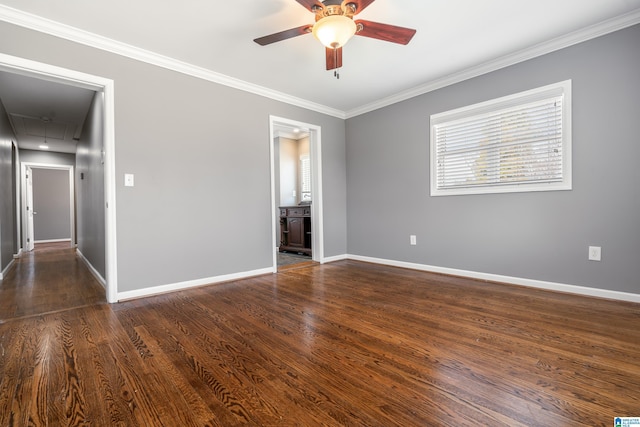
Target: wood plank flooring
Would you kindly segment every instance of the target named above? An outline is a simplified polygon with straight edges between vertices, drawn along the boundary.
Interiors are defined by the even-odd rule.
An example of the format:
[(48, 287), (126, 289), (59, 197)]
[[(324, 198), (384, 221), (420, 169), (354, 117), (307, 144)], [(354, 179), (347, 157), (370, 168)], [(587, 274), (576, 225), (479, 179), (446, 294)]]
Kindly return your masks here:
[(90, 426), (612, 426), (614, 416), (640, 416), (640, 305), (477, 281), (351, 261), (342, 261), (115, 304), (98, 303), (0, 321), (0, 426), (86, 425)]
[(105, 302), (105, 290), (96, 280), (80, 259), (75, 256), (75, 249), (70, 247), (70, 242), (38, 243), (33, 251), (24, 253), (16, 260), (16, 264), (8, 273), (4, 280), (0, 281), (0, 321), (13, 318), (33, 315), (42, 313)]

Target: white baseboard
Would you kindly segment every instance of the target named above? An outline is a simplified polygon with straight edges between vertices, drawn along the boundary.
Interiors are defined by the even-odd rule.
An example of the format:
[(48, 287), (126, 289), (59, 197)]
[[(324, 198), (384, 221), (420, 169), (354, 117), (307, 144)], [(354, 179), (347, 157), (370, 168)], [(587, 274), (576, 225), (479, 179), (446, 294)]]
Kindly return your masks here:
[(17, 254), (13, 254), (13, 258), (15, 259), (20, 258), (20, 257), (22, 253), (22, 248), (19, 248)]
[(106, 281), (102, 276), (82, 253), (80, 250), (76, 249), (76, 253), (88, 268), (92, 274), (105, 289), (106, 289)]
[[(377, 258), (348, 254), (344, 254), (325, 258), (321, 262), (326, 263), (344, 260), (354, 260), (417, 270), (466, 277), (480, 280), (504, 283), (588, 296), (640, 303), (640, 294), (629, 293), (582, 286), (536, 280), (486, 273), (442, 267)], [(117, 301), (121, 301), (145, 297), (229, 281), (273, 273), (273, 267), (199, 279), (150, 287), (136, 290), (117, 293)], [(97, 278), (104, 284), (104, 280), (98, 274)]]
[(11, 269), (12, 268), (15, 266), (15, 259), (12, 259), (6, 267), (0, 273), (0, 280), (2, 280)]
[(346, 259), (368, 262), (378, 264), (393, 266), (411, 269), (464, 277), (495, 282), (499, 282), (530, 287), (575, 294), (638, 303), (640, 303), (640, 294), (631, 293), (574, 285), (543, 281), (514, 277), (449, 268), (413, 263), (347, 254)]
[(156, 286), (137, 290), (121, 292), (117, 292), (117, 300), (121, 301), (177, 291), (234, 280), (273, 273), (273, 267), (232, 274), (211, 277), (175, 283)]
[(50, 243), (67, 242), (71, 242), (71, 239), (69, 238), (64, 238), (62, 239), (57, 239), (39, 240), (34, 240), (34, 244), (45, 243)]
[(13, 266), (15, 265), (15, 259), (12, 259), (6, 267), (0, 273), (0, 280), (2, 280)]
[(341, 255), (329, 257), (326, 257), (321, 260), (321, 263), (327, 263), (344, 260), (348, 259), (348, 255), (347, 254), (343, 254)]

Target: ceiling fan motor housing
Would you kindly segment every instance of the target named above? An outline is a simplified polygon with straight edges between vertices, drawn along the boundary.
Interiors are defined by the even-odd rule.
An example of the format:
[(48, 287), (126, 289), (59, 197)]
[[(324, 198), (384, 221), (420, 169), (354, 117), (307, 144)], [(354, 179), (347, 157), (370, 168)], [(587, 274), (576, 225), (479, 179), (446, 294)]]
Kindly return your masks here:
[(337, 15), (342, 15), (352, 19), (355, 14), (356, 14), (357, 8), (356, 4), (344, 2), (340, 0), (326, 0), (322, 3), (323, 7), (318, 6), (314, 6), (313, 9), (316, 15), (316, 22), (325, 17)]

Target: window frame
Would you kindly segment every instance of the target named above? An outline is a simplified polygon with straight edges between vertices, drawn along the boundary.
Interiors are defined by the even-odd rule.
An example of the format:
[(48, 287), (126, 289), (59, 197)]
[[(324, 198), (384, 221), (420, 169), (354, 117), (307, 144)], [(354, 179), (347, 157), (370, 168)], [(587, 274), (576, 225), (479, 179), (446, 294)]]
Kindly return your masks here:
[[(517, 192), (548, 191), (572, 190), (572, 167), (571, 162), (572, 156), (571, 115), (571, 79), (507, 96), (431, 115), (430, 124), (430, 196), (437, 196), (504, 193)], [(495, 183), (462, 187), (438, 188), (439, 160), (437, 152), (436, 130), (441, 126), (458, 121), (477, 117), (486, 116), (492, 113), (512, 109), (529, 104), (546, 100), (552, 99), (562, 97), (561, 127), (562, 163), (562, 180), (555, 182), (503, 183)]]
[(311, 164), (310, 153), (299, 155), (300, 167), (300, 201), (308, 202), (312, 200), (311, 187)]

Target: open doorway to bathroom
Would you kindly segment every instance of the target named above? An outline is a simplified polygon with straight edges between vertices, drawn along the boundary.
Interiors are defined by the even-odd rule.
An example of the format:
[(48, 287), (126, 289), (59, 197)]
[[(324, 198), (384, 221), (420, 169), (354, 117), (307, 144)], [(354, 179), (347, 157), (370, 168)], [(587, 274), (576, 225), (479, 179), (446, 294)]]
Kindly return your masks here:
[(273, 260), (274, 271), (288, 269), (313, 262), (322, 262), (323, 256), (322, 223), (321, 152), (321, 132), (318, 126), (271, 116), (270, 121), (271, 165), (272, 175), (271, 179), (272, 197), (274, 255)]

